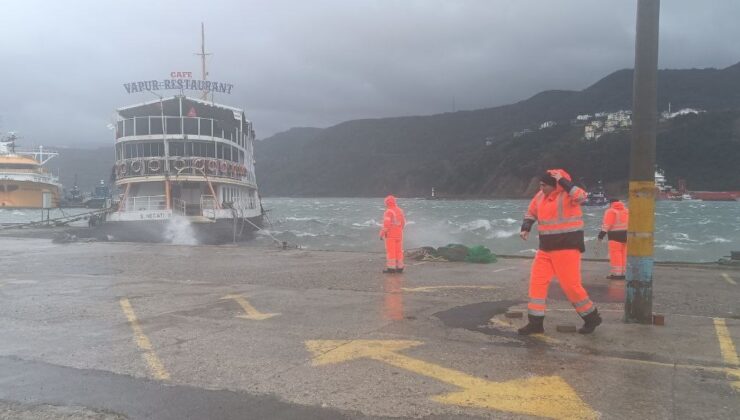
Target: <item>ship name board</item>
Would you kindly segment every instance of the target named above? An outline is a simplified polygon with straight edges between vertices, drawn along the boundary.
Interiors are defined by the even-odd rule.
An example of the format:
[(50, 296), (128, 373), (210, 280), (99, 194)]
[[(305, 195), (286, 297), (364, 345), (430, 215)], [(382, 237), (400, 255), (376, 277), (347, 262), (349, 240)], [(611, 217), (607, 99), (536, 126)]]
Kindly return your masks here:
[[(146, 91), (171, 90), (188, 90), (205, 91), (230, 94), (234, 86), (233, 84), (207, 80), (195, 80), (188, 78), (171, 78), (173, 79), (138, 81), (122, 84), (128, 94)], [(177, 75), (183, 76), (190, 72), (171, 72)]]

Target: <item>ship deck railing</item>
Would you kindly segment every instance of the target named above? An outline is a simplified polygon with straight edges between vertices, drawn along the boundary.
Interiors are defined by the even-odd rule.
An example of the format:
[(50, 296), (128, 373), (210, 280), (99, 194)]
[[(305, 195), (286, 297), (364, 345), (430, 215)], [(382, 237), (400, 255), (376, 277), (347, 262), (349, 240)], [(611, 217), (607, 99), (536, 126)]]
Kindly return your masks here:
[(183, 216), (187, 215), (187, 205), (185, 201), (181, 199), (177, 198), (173, 198), (173, 203), (172, 207), (173, 213), (178, 214)]
[[(195, 117), (164, 116), (165, 130), (163, 130), (162, 117), (158, 116), (147, 116), (123, 119), (117, 122), (116, 129), (116, 141), (124, 140), (129, 137), (152, 136), (171, 136), (175, 137), (190, 136), (195, 136), (205, 139), (223, 139), (243, 146), (245, 141), (239, 141), (239, 127), (228, 129), (222, 127), (223, 123), (215, 119)], [(247, 132), (242, 134), (246, 136)]]
[(213, 219), (216, 219), (217, 201), (213, 195), (201, 195), (200, 202), (201, 211), (203, 216)]
[(162, 156), (130, 158), (117, 160), (115, 168), (116, 179), (127, 179), (141, 177), (168, 175), (175, 178), (182, 176), (192, 176), (225, 178), (256, 184), (256, 179), (253, 173), (244, 162), (239, 162), (227, 159), (201, 156), (171, 156), (167, 159)]
[(146, 211), (167, 210), (166, 195), (157, 195), (155, 196), (143, 196), (127, 197), (122, 208), (123, 211)]

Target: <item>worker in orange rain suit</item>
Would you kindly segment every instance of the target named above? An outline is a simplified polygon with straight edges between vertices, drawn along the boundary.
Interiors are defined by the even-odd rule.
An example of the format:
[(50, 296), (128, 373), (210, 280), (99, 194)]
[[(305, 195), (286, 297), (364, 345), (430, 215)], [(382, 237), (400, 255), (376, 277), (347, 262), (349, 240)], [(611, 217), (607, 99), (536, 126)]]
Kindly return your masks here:
[(386, 267), (382, 273), (402, 273), (404, 269), (403, 242), (403, 230), (406, 222), (404, 212), (398, 207), (394, 196), (390, 195), (385, 198), (385, 204), (386, 208), (383, 218), (383, 225), (380, 231), (380, 239), (385, 240), (386, 256)]
[(618, 280), (624, 280), (626, 271), (626, 247), (629, 212), (622, 202), (617, 199), (610, 199), (610, 208), (605, 211), (601, 230), (597, 238), (601, 242), (605, 236), (608, 236), (608, 245), (610, 264), (610, 273), (607, 279)]
[(586, 192), (572, 183), (569, 174), (561, 169), (553, 169), (545, 172), (540, 178), (540, 190), (529, 204), (520, 233), (522, 239), (527, 240), (533, 224), (538, 222), (539, 238), (539, 248), (535, 256), (531, 269), (529, 289), (528, 324), (518, 330), (518, 334), (525, 335), (544, 332), (543, 324), (549, 283), (554, 275), (558, 278), (560, 286), (578, 313), (584, 320), (584, 324), (577, 332), (584, 334), (590, 334), (602, 321), (597, 310), (582, 285), (581, 278), (581, 253), (585, 251), (582, 212), (580, 205), (586, 198)]

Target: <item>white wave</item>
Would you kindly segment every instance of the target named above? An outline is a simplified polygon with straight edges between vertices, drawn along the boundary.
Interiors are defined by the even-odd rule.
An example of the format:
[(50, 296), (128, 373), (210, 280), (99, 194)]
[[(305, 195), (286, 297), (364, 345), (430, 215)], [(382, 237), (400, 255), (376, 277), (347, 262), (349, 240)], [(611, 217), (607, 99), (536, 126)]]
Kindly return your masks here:
[(460, 225), (460, 231), (473, 231), (482, 229), (487, 231), (491, 229), (491, 224), (489, 220), (483, 219), (478, 219), (471, 222)]
[(11, 214), (14, 215), (18, 216), (22, 216), (26, 214), (25, 213), (21, 211), (17, 210), (13, 210)]
[(515, 230), (508, 230), (510, 231), (502, 230), (497, 230), (488, 235), (487, 236), (488, 239), (500, 239), (512, 237), (519, 234), (519, 230)]
[(518, 251), (518, 253), (532, 253), (532, 254), (536, 253), (537, 249), (531, 248), (529, 249), (527, 249)]
[(361, 223), (352, 223), (352, 226), (359, 227), (364, 227), (381, 226), (381, 224), (376, 221), (377, 220), (371, 219)]
[(518, 220), (511, 218), (504, 218), (506, 219), (501, 219), (502, 222), (508, 224), (514, 224), (518, 222)]
[(697, 242), (697, 240), (691, 239), (688, 234), (679, 232), (677, 232), (672, 235), (674, 239), (682, 241), (695, 242)]
[(689, 251), (689, 249), (675, 245), (667, 244), (659, 244), (655, 247), (661, 248), (668, 251)]
[(173, 244), (184, 245), (197, 245), (198, 243), (193, 229), (189, 221), (185, 217), (179, 216), (173, 216), (168, 222), (164, 234), (164, 239)]
[(279, 235), (285, 232), (281, 231), (264, 229), (259, 229), (261, 230), (257, 230), (256, 233), (258, 235), (264, 236)]
[(711, 223), (711, 220), (709, 219), (705, 219), (698, 221), (697, 224), (701, 225), (705, 225)]
[(718, 236), (714, 236), (713, 238), (708, 241), (707, 241), (702, 244), (713, 243), (728, 243), (732, 242), (732, 240), (724, 238)]
[(286, 217), (285, 220), (290, 221), (317, 221), (317, 219), (309, 217)]
[(292, 232), (295, 236), (300, 237), (316, 237), (320, 235), (312, 233), (306, 232)]

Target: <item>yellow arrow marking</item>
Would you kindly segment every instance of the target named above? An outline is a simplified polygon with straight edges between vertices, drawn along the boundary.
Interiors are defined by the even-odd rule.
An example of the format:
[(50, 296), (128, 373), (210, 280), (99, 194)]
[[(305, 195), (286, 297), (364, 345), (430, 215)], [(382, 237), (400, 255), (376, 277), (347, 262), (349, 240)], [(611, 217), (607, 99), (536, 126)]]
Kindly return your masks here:
[(592, 419), (597, 417), (597, 413), (590, 408), (563, 379), (557, 376), (526, 378), (497, 383), (474, 377), (461, 372), (402, 355), (397, 352), (423, 344), (419, 341), (397, 340), (312, 340), (306, 342), (307, 349), (314, 355), (313, 364), (317, 366), (343, 362), (355, 359), (367, 358), (385, 363), (459, 387), (461, 391), (433, 397), (434, 401), (452, 405), (491, 409), (508, 412), (533, 415), (557, 419)]
[(722, 273), (723, 278), (730, 284), (733, 285), (737, 285), (737, 284), (734, 279), (733, 279), (726, 273)]
[(435, 290), (448, 289), (495, 289), (499, 286), (488, 286), (466, 285), (446, 285), (444, 286), (432, 286), (409, 288), (401, 288), (401, 290), (409, 292), (431, 292)]
[[(714, 318), (714, 324), (722, 356), (725, 363), (734, 367), (736, 369), (727, 369), (727, 374), (740, 378), (740, 361), (724, 318)], [(740, 392), (740, 380), (731, 382), (731, 386), (738, 392)]]
[(243, 308), (247, 315), (238, 315), (235, 317), (240, 318), (254, 320), (263, 320), (271, 318), (280, 315), (280, 313), (262, 313), (260, 312), (246, 300), (243, 296), (235, 294), (231, 294), (223, 297), (222, 299), (233, 299)]

